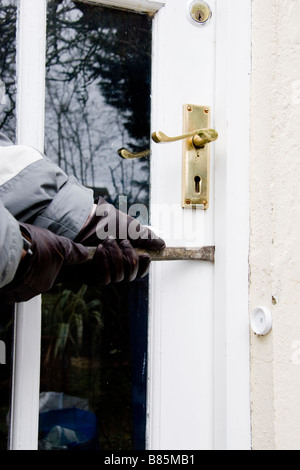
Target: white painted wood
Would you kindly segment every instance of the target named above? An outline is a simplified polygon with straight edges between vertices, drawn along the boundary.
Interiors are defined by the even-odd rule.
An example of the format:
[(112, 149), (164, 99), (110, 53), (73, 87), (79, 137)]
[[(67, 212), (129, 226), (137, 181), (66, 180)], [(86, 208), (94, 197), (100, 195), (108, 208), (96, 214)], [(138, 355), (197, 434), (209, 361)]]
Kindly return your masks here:
[(216, 19), (217, 23), (216, 48), (216, 126), (219, 132), (219, 138), (216, 143), (215, 174), (215, 235), (216, 251), (215, 274), (214, 338), (215, 348), (214, 366), (215, 370), (214, 385), (215, 402), (214, 407), (214, 444), (216, 449), (249, 449), (251, 445), (250, 438), (250, 393), (249, 348), (248, 279), (249, 225), (249, 119), (250, 97), (251, 45), (251, 0), (217, 0)]
[[(193, 449), (213, 449), (213, 284), (214, 268), (212, 263), (187, 262), (156, 263), (152, 267), (151, 305), (149, 351), (149, 400), (148, 449), (188, 450)], [(155, 15), (154, 24), (152, 114), (152, 129), (164, 131), (169, 136), (182, 134), (182, 106), (188, 103), (211, 106), (214, 111), (215, 86), (215, 17), (207, 27), (199, 28), (192, 25), (186, 17), (186, 2), (171, 0)], [(182, 210), (181, 205), (181, 173), (182, 143), (178, 142), (172, 144), (152, 145), (151, 213), (153, 226), (161, 229), (162, 235), (170, 246), (198, 246), (214, 244), (214, 189), (208, 211)], [(214, 179), (213, 162), (214, 148), (212, 146), (212, 182)], [(215, 2), (209, 1), (213, 12)]]
[(46, 0), (20, 0), (17, 49), (17, 140), (19, 144), (32, 146), (42, 152), (44, 148), (44, 120), (45, 98), (45, 57), (46, 35)]
[[(208, 212), (188, 212), (180, 210), (181, 168), (181, 143), (161, 146), (152, 145), (152, 224), (162, 229), (162, 236), (170, 234), (170, 224), (174, 228), (166, 242), (171, 245), (194, 246), (204, 244), (216, 244), (216, 264), (212, 265), (190, 263), (155, 264), (152, 268), (149, 356), (148, 449), (250, 449), (249, 347), (248, 292), (248, 250), (249, 228), (248, 193), (250, 76), (251, 16), (250, 0), (224, 0), (208, 1), (214, 13), (211, 23), (203, 28), (194, 27), (185, 17), (186, 2), (172, 0), (155, 16), (153, 58), (153, 130), (161, 130), (169, 135), (181, 134), (181, 109), (183, 102), (211, 106), (214, 118), (212, 125), (219, 132), (220, 138), (212, 148), (211, 200)], [(196, 233), (190, 228), (192, 217), (196, 228)], [(172, 211), (177, 214), (172, 222), (170, 215)]]
[[(19, 144), (30, 145), (43, 152), (44, 132), (44, 115), (45, 57), (46, 33), (46, 0), (20, 0), (18, 16), (17, 57), (17, 140)], [(15, 340), (14, 357), (10, 448), (14, 450), (32, 450), (37, 449), (38, 439), (39, 389), (40, 357), (41, 313), (41, 300), (39, 296), (30, 301), (16, 306), (15, 319)]]
[(97, 5), (101, 5), (109, 7), (114, 7), (116, 8), (132, 10), (137, 12), (154, 13), (158, 11), (165, 4), (164, 0), (159, 1), (147, 0), (78, 0), (87, 3)]
[(39, 395), (40, 347), (40, 333), (41, 329), (40, 325), (41, 297), (39, 296), (26, 303), (16, 305), (15, 321), (13, 375), (13, 392), (12, 390), (10, 450), (36, 450), (38, 442)]

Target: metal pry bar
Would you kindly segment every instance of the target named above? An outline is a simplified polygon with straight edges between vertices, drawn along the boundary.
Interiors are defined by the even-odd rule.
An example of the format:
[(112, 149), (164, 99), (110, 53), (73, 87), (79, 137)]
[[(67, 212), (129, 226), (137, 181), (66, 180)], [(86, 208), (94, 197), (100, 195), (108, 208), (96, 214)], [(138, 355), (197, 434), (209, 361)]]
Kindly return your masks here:
[[(152, 261), (180, 261), (184, 260), (195, 261), (207, 261), (214, 262), (215, 258), (215, 246), (206, 246), (199, 248), (173, 247), (168, 247), (160, 251), (149, 251), (141, 249), (136, 249), (137, 254), (149, 253)], [(92, 259), (96, 251), (96, 247), (87, 247), (89, 252), (89, 257), (87, 261)]]

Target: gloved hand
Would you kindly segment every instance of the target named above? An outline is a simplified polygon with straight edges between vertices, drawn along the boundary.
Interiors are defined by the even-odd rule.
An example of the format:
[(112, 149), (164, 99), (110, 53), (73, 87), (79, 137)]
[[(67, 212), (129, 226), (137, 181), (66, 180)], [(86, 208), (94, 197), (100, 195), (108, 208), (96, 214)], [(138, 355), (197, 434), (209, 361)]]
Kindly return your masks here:
[(34, 297), (51, 289), (58, 274), (62, 266), (74, 265), (85, 261), (88, 257), (88, 250), (82, 245), (75, 243), (69, 239), (64, 237), (58, 236), (48, 230), (31, 225), (20, 223), (20, 229), (23, 235), (30, 241), (32, 254), (26, 254), (24, 258), (20, 261), (20, 265), (12, 282), (0, 289), (0, 302), (13, 303), (27, 301)]
[(148, 273), (151, 260), (150, 254), (146, 253), (138, 256), (136, 252), (135, 248), (141, 248), (150, 251), (159, 251), (165, 248), (165, 242), (157, 236), (147, 227), (140, 224), (137, 220), (118, 210), (111, 204), (107, 203), (103, 198), (99, 198), (96, 211), (84, 228), (74, 241), (87, 246), (96, 246), (97, 248), (95, 255), (91, 261), (82, 265), (75, 269), (69, 268), (63, 268), (57, 281), (71, 281), (74, 279), (80, 280), (90, 285), (98, 286), (125, 281), (130, 282), (137, 278), (142, 278)]

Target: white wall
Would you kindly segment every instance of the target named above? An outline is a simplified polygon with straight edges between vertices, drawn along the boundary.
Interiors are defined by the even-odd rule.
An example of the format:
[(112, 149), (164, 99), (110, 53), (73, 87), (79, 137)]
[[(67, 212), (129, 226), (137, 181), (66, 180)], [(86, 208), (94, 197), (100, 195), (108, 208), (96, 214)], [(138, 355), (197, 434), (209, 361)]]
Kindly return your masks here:
[(254, 449), (300, 449), (300, 239), (300, 27), (300, 0), (253, 0), (252, 33), (251, 151), (250, 172), (250, 310), (260, 304), (270, 308), (273, 316), (273, 329), (267, 337), (259, 337), (251, 333), (252, 444)]

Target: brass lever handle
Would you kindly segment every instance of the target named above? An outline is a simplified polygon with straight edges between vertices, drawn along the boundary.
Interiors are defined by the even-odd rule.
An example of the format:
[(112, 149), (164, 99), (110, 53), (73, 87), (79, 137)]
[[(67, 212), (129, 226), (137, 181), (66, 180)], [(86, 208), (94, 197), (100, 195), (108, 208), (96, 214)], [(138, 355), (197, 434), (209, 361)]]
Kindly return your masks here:
[[(207, 144), (214, 141), (218, 139), (218, 133), (216, 130), (207, 128), (208, 129), (198, 129), (182, 135), (174, 137), (170, 137), (160, 131), (152, 132), (152, 140), (156, 143), (169, 143), (177, 141), (186, 139), (192, 136), (192, 141), (193, 145), (197, 148), (202, 148)], [(117, 150), (120, 156), (125, 159), (131, 159), (147, 157), (150, 155), (150, 150), (146, 150), (138, 153), (133, 153), (124, 148)]]
[(118, 150), (118, 152), (119, 156), (125, 159), (131, 159), (147, 157), (150, 155), (150, 150), (145, 150), (141, 152), (136, 153), (132, 153), (126, 149), (124, 148), (122, 148)]
[(154, 132), (152, 136), (153, 141), (157, 143), (168, 143), (186, 139), (192, 136), (192, 141), (195, 147), (198, 148), (204, 147), (207, 144), (214, 141), (218, 139), (218, 134), (216, 130), (212, 129), (198, 129), (182, 135), (174, 137), (170, 137), (160, 131)]

